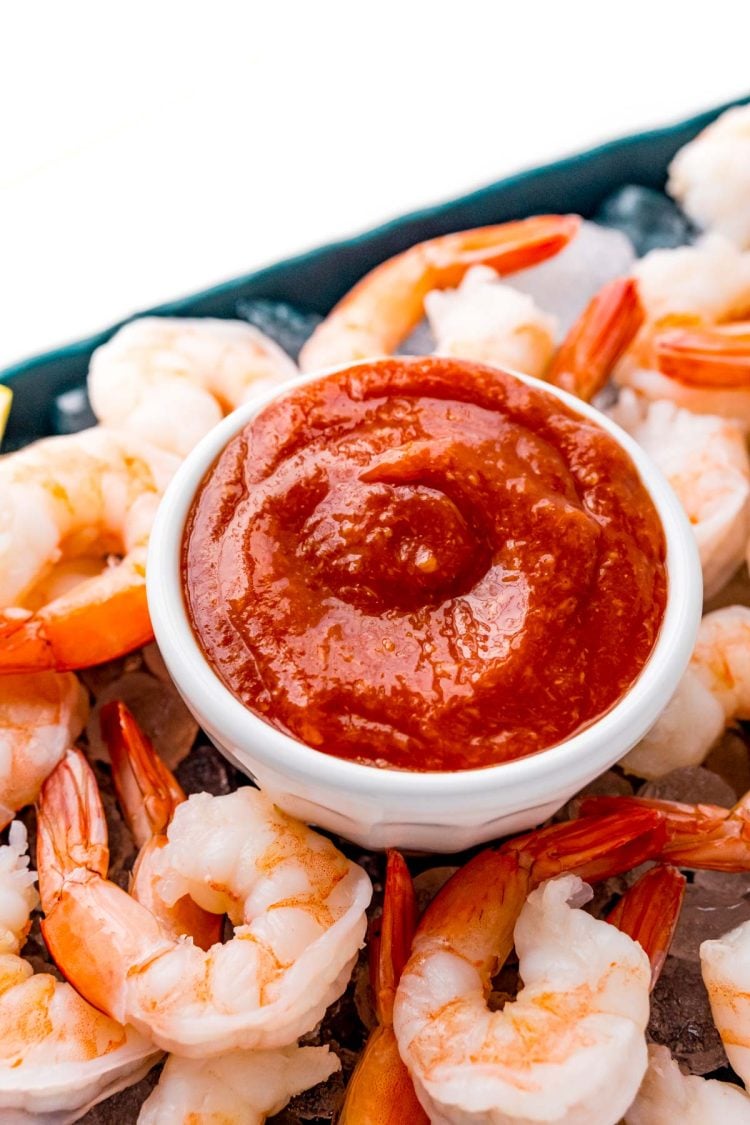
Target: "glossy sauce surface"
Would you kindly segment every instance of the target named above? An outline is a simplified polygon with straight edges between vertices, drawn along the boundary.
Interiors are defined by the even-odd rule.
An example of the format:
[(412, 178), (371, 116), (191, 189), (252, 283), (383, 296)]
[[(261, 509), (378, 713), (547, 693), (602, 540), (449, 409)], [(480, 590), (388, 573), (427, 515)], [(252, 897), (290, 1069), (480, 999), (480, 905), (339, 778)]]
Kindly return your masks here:
[(226, 446), (196, 495), (184, 538), (183, 569), (188, 612), (207, 659), (233, 693), (267, 722), (322, 751), (376, 765), (415, 770), (461, 770), (523, 756), (559, 742), (612, 706), (632, 684), (654, 645), (666, 599), (665, 544), (658, 516), (631, 460), (608, 433), (563, 406), (556, 398), (496, 370), (452, 359), (397, 359), (367, 363), (298, 388), (269, 406)]

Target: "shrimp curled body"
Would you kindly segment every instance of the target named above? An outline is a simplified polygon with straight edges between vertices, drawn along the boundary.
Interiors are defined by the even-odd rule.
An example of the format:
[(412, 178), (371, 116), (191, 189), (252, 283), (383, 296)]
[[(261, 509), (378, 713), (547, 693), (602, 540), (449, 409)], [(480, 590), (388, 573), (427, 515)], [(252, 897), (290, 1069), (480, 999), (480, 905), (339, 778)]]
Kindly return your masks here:
[(417, 936), (411, 959), (401, 978), (394, 1015), (394, 1029), (420, 1098), (432, 1121), (478, 1125), (548, 1120), (602, 1125), (617, 1122), (636, 1094), (647, 1063), (644, 1032), (648, 1021), (650, 970), (647, 955), (628, 935), (570, 905), (579, 902), (585, 885), (575, 876), (565, 876), (544, 884), (530, 895), (514, 931), (524, 987), (515, 1002), (494, 1013), (487, 1008), (481, 975), (466, 952), (428, 932)]
[(668, 1048), (651, 1044), (649, 1048), (649, 1067), (636, 1099), (625, 1115), (625, 1125), (662, 1125), (668, 1121), (679, 1121), (683, 1125), (750, 1125), (750, 1097), (737, 1086), (730, 1083), (682, 1073), (678, 1064), (670, 1055)]
[(80, 433), (44, 439), (0, 459), (0, 653), (0, 673), (78, 669), (113, 659), (152, 639), (145, 589), (145, 565), (149, 536), (160, 498), (179, 462), (174, 457), (133, 437), (95, 427)]
[(283, 381), (297, 373), (293, 361), (271, 340), (246, 322), (208, 318), (179, 318), (144, 317), (127, 324), (93, 354), (88, 381), (89, 394), (96, 417), (105, 424), (128, 432), (183, 457), (205, 433), (262, 386)]
[[(98, 843), (105, 827), (94, 779), (81, 755), (69, 753), (44, 785), (39, 806), (39, 863), (41, 899), (46, 913), (43, 930), (52, 954), (81, 994), (110, 1015), (136, 1027), (165, 1049), (197, 1058), (237, 1049), (284, 1047), (314, 1027), (328, 1006), (343, 993), (364, 935), (371, 886), (367, 875), (322, 837), (278, 810), (265, 795), (247, 786), (221, 798), (199, 793), (178, 806), (168, 827), (166, 844), (154, 855), (150, 874), (161, 873), (157, 896), (168, 906), (188, 895), (202, 910), (227, 915), (234, 926), (234, 938), (205, 951), (188, 939), (176, 939), (148, 908), (106, 879), (106, 856), (103, 862)], [(77, 937), (82, 931), (88, 935), (84, 949)]]
[(610, 415), (641, 445), (662, 471), (677, 495), (690, 521), (698, 545), (703, 573), (705, 598), (709, 598), (719, 592), (740, 566), (745, 556), (750, 535), (750, 466), (744, 433), (737, 423), (718, 417), (694, 414), (667, 401), (650, 402), (641, 399), (625, 388)]
[(729, 724), (750, 718), (750, 606), (732, 605), (705, 614), (700, 624), (697, 642), (688, 667), (672, 698), (654, 726), (635, 748), (623, 758), (622, 763), (629, 771), (646, 778), (660, 777), (676, 768), (699, 765)]
[(0, 677), (0, 830), (12, 820), (15, 812), (35, 800), (43, 782), (78, 736), (85, 725), (88, 709), (85, 692), (73, 674), (44, 672), (33, 676), (9, 675)]
[(341, 1067), (338, 1058), (326, 1047), (300, 1047), (293, 1046), (272, 1051), (231, 1052), (217, 1058), (198, 1060), (170, 1056), (164, 1068), (159, 1084), (142, 1106), (137, 1125), (262, 1125), (268, 1115), (278, 1113), (293, 1096), (327, 1079)]
[(19, 821), (11, 824), (9, 844), (0, 847), (0, 1120), (13, 1125), (63, 1125), (78, 1120), (91, 1106), (139, 1080), (159, 1058), (161, 1052), (131, 1028), (121, 1026), (86, 1003), (71, 986), (46, 973), (34, 973), (31, 965), (19, 955), (36, 899), (26, 853), (26, 830)]
[(750, 247), (750, 210), (747, 203), (750, 190), (750, 107), (746, 105), (731, 108), (722, 114), (694, 139), (678, 152), (669, 168), (668, 192), (681, 204), (687, 215), (701, 227), (724, 234), (740, 247)]

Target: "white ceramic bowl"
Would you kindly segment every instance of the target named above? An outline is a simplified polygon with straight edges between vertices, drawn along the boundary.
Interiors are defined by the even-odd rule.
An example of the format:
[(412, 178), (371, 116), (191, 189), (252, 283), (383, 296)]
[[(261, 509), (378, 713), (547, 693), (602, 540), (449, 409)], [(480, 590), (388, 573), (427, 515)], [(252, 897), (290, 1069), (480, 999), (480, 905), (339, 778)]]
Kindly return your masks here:
[(213, 429), (188, 456), (165, 493), (151, 537), (147, 578), (149, 606), (156, 638), (171, 676), (194, 716), (221, 752), (270, 794), (288, 812), (369, 848), (393, 847), (449, 852), (538, 825), (578, 790), (621, 758), (650, 729), (675, 689), (693, 650), (702, 607), (701, 569), (692, 531), (677, 499), (664, 478), (634, 441), (604, 415), (566, 393), (525, 375), (517, 377), (557, 397), (577, 413), (600, 424), (630, 454), (661, 518), (667, 542), (668, 593), (665, 615), (657, 642), (644, 668), (626, 695), (598, 720), (564, 742), (535, 755), (484, 768), (450, 773), (413, 773), (369, 767), (319, 752), (268, 725), (239, 702), (209, 666), (193, 634), (184, 603), (181, 573), (181, 546), (186, 519), (197, 489), (208, 469), (230, 439), (274, 397), (332, 372), (301, 377), (259, 394)]

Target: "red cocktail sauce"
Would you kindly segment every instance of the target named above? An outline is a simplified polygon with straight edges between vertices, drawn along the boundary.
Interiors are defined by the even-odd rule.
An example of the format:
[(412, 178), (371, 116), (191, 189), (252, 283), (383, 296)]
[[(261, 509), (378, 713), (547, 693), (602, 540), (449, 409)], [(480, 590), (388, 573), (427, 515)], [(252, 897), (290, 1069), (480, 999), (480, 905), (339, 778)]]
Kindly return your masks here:
[(226, 446), (198, 490), (184, 536), (183, 573), (189, 615), (206, 658), (233, 694), (270, 724), (323, 752), (383, 767), (425, 771), (479, 768), (539, 751), (567, 738), (615, 704), (632, 684), (651, 652), (664, 614), (666, 595), (665, 542), (658, 514), (628, 455), (606, 431), (562, 405), (556, 397), (495, 369), (457, 360), (397, 358), (362, 364), (293, 390), (264, 409)]

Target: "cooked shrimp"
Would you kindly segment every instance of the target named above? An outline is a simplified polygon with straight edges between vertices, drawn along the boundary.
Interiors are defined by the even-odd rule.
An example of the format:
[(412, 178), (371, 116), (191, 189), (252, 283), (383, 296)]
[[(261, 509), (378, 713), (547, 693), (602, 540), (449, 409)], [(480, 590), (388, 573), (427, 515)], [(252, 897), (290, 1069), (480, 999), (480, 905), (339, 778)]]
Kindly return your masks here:
[(656, 332), (654, 339), (654, 362), (659, 374), (652, 373), (666, 388), (666, 393), (675, 401), (684, 399), (693, 410), (706, 409), (713, 403), (727, 417), (736, 417), (746, 431), (750, 428), (748, 403), (750, 399), (750, 321), (743, 320), (721, 325), (675, 328)]
[(33, 874), (28, 868), (26, 829), (19, 821), (11, 825), (9, 843), (0, 848), (0, 1118), (16, 1125), (65, 1125), (80, 1118), (92, 1105), (139, 1080), (159, 1058), (160, 1052), (131, 1028), (120, 1025), (85, 1002), (71, 986), (46, 973), (34, 973), (30, 964), (19, 955), (28, 928), (30, 913), (36, 903)]
[(160, 869), (161, 851), (169, 843), (165, 834), (177, 807), (187, 799), (175, 777), (162, 761), (124, 703), (114, 700), (102, 708), (100, 718), (102, 735), (109, 751), (113, 778), (119, 804), (132, 835), (140, 849), (131, 874), (129, 893), (156, 917), (165, 931), (174, 939), (187, 935), (202, 949), (207, 950), (222, 939), (223, 916), (203, 909), (188, 895), (167, 903), (160, 894)]
[[(651, 972), (646, 954), (629, 936), (568, 906), (569, 899), (585, 900), (584, 885), (571, 875), (548, 883), (527, 897), (534, 887), (565, 870), (598, 879), (638, 863), (661, 845), (661, 815), (637, 825), (631, 812), (606, 823), (601, 819), (562, 824), (511, 841), (498, 850), (480, 852), (443, 887), (421, 920), (395, 996), (394, 1027), (399, 1050), (431, 1121), (493, 1123), (532, 1120), (615, 1122), (633, 1099), (646, 1065), (645, 1030)], [(492, 977), (514, 944), (514, 932), (525, 987), (517, 1001), (491, 1013), (486, 1004)]]
[(663, 969), (678, 923), (686, 886), (686, 877), (671, 864), (663, 862), (646, 871), (625, 893), (607, 917), (609, 923), (638, 942), (648, 957), (651, 970), (650, 988), (654, 988)]
[(621, 761), (630, 772), (646, 778), (660, 777), (676, 768), (699, 765), (727, 726), (735, 721), (750, 718), (750, 608), (745, 606), (727, 606), (704, 615), (699, 630), (697, 642), (688, 667), (674, 695), (652, 729)]
[(501, 282), (497, 272), (485, 266), (475, 266), (469, 270), (457, 288), (430, 291), (424, 299), (424, 310), (435, 339), (435, 354), (471, 359), (535, 376), (542, 377), (552, 358), (557, 321), (537, 307), (531, 297)]
[(0, 676), (0, 830), (9, 823), (16, 811), (35, 800), (43, 782), (78, 736), (85, 725), (88, 709), (86, 693), (73, 674), (40, 673), (32, 676)]
[(0, 492), (4, 500), (0, 514), (0, 673), (75, 669), (110, 660), (149, 641), (153, 636), (146, 603), (145, 564), (149, 535), (159, 500), (178, 463), (174, 457), (130, 437), (95, 427), (77, 434), (44, 439), (0, 459)]
[(484, 267), (473, 267), (456, 291), (432, 291), (425, 298), (425, 309), (436, 339), (436, 353), (475, 359), (541, 377), (588, 401), (602, 388), (615, 364), (630, 344), (643, 320), (635, 282), (631, 278), (617, 279), (605, 285), (593, 299), (572, 327), (553, 360), (555, 321), (537, 309), (530, 296), (498, 283), (495, 272)]
[(110, 341), (93, 352), (87, 386), (95, 415), (105, 425), (129, 432), (182, 457), (226, 414), (235, 409), (262, 386), (280, 382), (296, 374), (296, 366), (281, 348), (257, 329), (244, 322), (230, 320), (145, 317), (123, 326)]
[(378, 266), (358, 282), (316, 329), (303, 348), (300, 357), (300, 367), (307, 372), (338, 364), (392, 353), (423, 317), (425, 296), (433, 290), (457, 286), (472, 266), (488, 265), (504, 276), (540, 262), (558, 253), (577, 232), (580, 222), (577, 216), (546, 215), (518, 221), (445, 235), (415, 245)]
[(649, 858), (656, 859), (683, 867), (728, 872), (750, 872), (750, 793), (746, 793), (731, 809), (705, 804), (690, 804), (650, 798), (628, 797), (588, 796), (581, 801), (579, 815), (589, 817), (618, 815), (625, 816), (636, 811), (650, 811), (659, 815), (663, 821), (664, 836)]
[[(312, 1028), (345, 987), (364, 934), (371, 884), (363, 870), (346, 859), (330, 842), (278, 810), (265, 795), (247, 786), (226, 796), (194, 795), (176, 808), (167, 830), (168, 843), (159, 851), (160, 898), (172, 904), (187, 894), (205, 911), (228, 915), (235, 928), (232, 940), (203, 951), (190, 940), (175, 940), (148, 909), (106, 879), (107, 860), (100, 843), (107, 830), (93, 775), (80, 753), (69, 752), (43, 786), (38, 808), (38, 860), (44, 935), (53, 956), (80, 993), (102, 1010), (141, 1029), (163, 1048), (196, 1058), (233, 1050), (285, 1046)], [(86, 932), (85, 947), (77, 938)]]
[(746, 1085), (750, 1084), (750, 923), (745, 922), (719, 939), (704, 941), (700, 947), (701, 970), (710, 1001), (713, 1018), (731, 1065)]
[(750, 321), (741, 321), (722, 325), (666, 330), (658, 334), (655, 340), (656, 361), (660, 372), (685, 385), (711, 390), (750, 389)]
[[(750, 871), (750, 793), (732, 809), (630, 798), (586, 798), (581, 811), (586, 816), (626, 814), (649, 810), (663, 816), (666, 837), (656, 854), (682, 866), (730, 872)], [(717, 940), (704, 941), (700, 948), (702, 975), (708, 994), (715, 1023), (731, 1065), (747, 1086), (750, 1079), (750, 923), (746, 922)], [(735, 1116), (727, 1120), (750, 1121), (750, 1102), (730, 1098), (711, 1084), (710, 1089), (680, 1080), (678, 1069), (670, 1064), (667, 1052), (656, 1072), (648, 1076), (631, 1114), (626, 1117), (627, 1125), (648, 1125), (665, 1120), (657, 1115), (670, 1093), (670, 1086), (683, 1087), (676, 1108), (689, 1096), (697, 1110), (724, 1107)], [(706, 1115), (686, 1118), (704, 1123), (714, 1120)]]
[(609, 413), (646, 451), (662, 471), (677, 495), (691, 523), (699, 548), (704, 580), (704, 597), (711, 598), (726, 584), (742, 563), (750, 536), (750, 460), (742, 430), (736, 423), (717, 417), (692, 414), (666, 401), (646, 403), (627, 388)]
[(656, 357), (652, 357), (651, 366), (646, 367), (636, 366), (624, 368), (621, 364), (615, 371), (615, 381), (624, 387), (630, 388), (637, 394), (649, 401), (670, 401), (677, 407), (698, 414), (717, 416), (733, 421), (740, 425), (744, 433), (750, 433), (750, 391), (745, 389), (690, 386), (658, 371)]
[(490, 927), (482, 943), (479, 925), (470, 919), (462, 942), (445, 934), (448, 919), (429, 909), (416, 937), (412, 957), (404, 972), (396, 999), (395, 1027), (399, 1045), (422, 1103), (434, 1121), (494, 1123), (539, 1120), (616, 1123), (633, 1100), (647, 1065), (645, 1033), (649, 1012), (650, 967), (646, 954), (630, 937), (578, 909), (590, 896), (589, 888), (577, 877), (569, 874), (545, 883), (530, 894), (515, 927), (514, 939), (524, 986), (514, 1002), (493, 1013), (486, 1006), (487, 981), (482, 969), (494, 952)]
[[(382, 924), (379, 935), (372, 935), (370, 943), (372, 976), (378, 1025), (370, 1036), (350, 1081), (340, 1119), (342, 1125), (400, 1125), (404, 1122), (415, 1125), (427, 1120), (416, 1098), (413, 1085), (399, 1053), (393, 1030), (393, 1007), (395, 988), (412, 944), (416, 907), (414, 889), (405, 863), (397, 852), (389, 852), (387, 864)], [(629, 890), (608, 920), (624, 932), (638, 939), (648, 954), (652, 969), (652, 987), (663, 965), (677, 919), (686, 881), (674, 868), (657, 867), (652, 869)], [(652, 905), (655, 895), (660, 901), (660, 910), (655, 914)]]
[(169, 1056), (158, 1085), (142, 1106), (137, 1125), (262, 1125), (268, 1116), (279, 1112), (293, 1096), (327, 1079), (340, 1068), (339, 1059), (325, 1047), (303, 1047), (292, 1046), (271, 1051), (234, 1051), (215, 1058), (198, 1060)]
[(744, 388), (713, 386), (692, 386), (660, 372), (657, 342), (664, 331), (679, 328), (691, 329), (740, 319), (750, 308), (750, 253), (743, 253), (720, 235), (705, 238), (693, 246), (652, 251), (637, 263), (633, 272), (645, 313), (645, 325), (615, 371), (616, 381), (650, 400), (668, 400), (690, 411), (737, 419), (745, 429), (750, 428), (750, 393)]
[(750, 309), (750, 254), (741, 252), (726, 239), (718, 235), (710, 235), (690, 246), (652, 250), (635, 264), (633, 272), (645, 313), (647, 331), (683, 324), (713, 324), (737, 319)]
[(750, 429), (750, 321), (738, 321), (733, 323), (693, 327), (673, 328), (654, 334), (653, 347), (655, 372), (651, 372), (651, 386), (665, 388), (665, 396), (677, 402), (682, 400), (694, 411), (702, 411), (712, 404), (725, 417), (736, 418), (746, 432)]
[(648, 1048), (648, 1068), (636, 1098), (624, 1116), (626, 1125), (662, 1125), (670, 1121), (678, 1121), (683, 1125), (750, 1125), (750, 1098), (740, 1087), (730, 1083), (683, 1073), (666, 1046), (650, 1044)]
[[(251, 1125), (282, 1109), (290, 1097), (322, 1081), (340, 1068), (339, 1060), (326, 1048), (292, 1046), (274, 1051), (231, 1051), (217, 1058), (198, 1060), (169, 1056), (156, 1087), (141, 1109), (138, 1125), (202, 1125), (212, 1125), (220, 1115), (222, 1125)], [(164, 931), (175, 940), (187, 935), (205, 951), (220, 941), (224, 916), (201, 909), (188, 895), (167, 904), (159, 893), (159, 862), (161, 850), (169, 844), (165, 832), (178, 806), (187, 799), (176, 780), (162, 762), (124, 704), (114, 701), (103, 708), (101, 715), (102, 733), (110, 753), (118, 800), (135, 840), (142, 845), (132, 875), (129, 893), (158, 919)]]
[(389, 851), (387, 860), (382, 917), (379, 928), (370, 936), (370, 964), (377, 1025), (370, 1035), (347, 1087), (346, 1098), (338, 1118), (338, 1125), (426, 1125), (428, 1120), (416, 1097), (412, 1082), (399, 1053), (393, 1028), (393, 1008), (397, 984), (410, 952), (417, 919), (415, 890), (406, 864), (399, 852)]
[(750, 106), (745, 105), (729, 109), (708, 126), (692, 141), (680, 149), (670, 165), (667, 190), (682, 206), (685, 212), (699, 227), (723, 233), (739, 246), (750, 248), (750, 118)]

